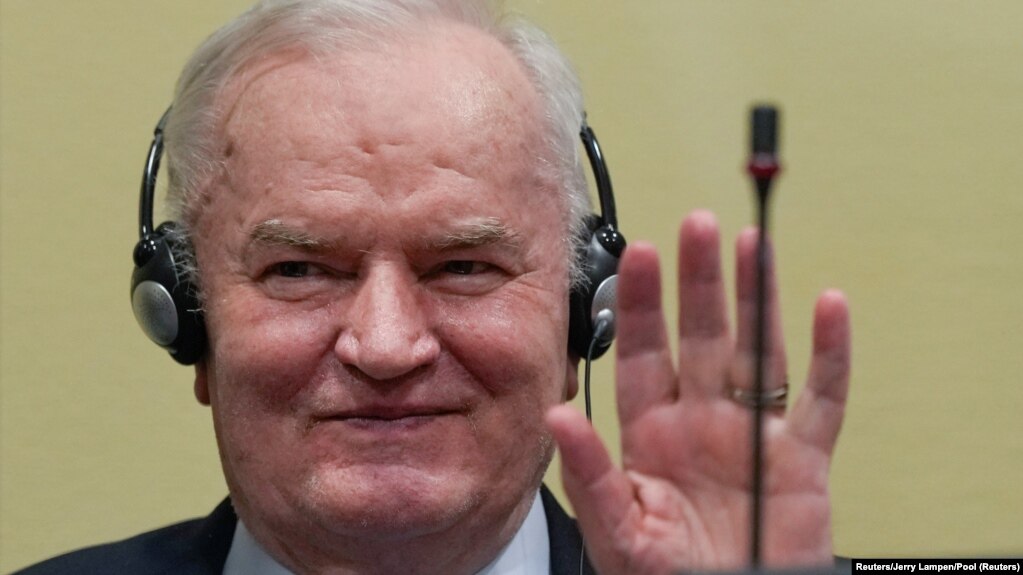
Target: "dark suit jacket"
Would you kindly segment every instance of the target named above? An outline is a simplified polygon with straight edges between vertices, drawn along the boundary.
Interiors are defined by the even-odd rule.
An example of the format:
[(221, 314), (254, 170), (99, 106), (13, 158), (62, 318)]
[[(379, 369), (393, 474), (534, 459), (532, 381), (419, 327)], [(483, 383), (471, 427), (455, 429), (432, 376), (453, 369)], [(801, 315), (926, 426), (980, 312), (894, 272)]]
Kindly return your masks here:
[[(237, 519), (229, 500), (225, 500), (207, 517), (184, 522), (139, 535), (123, 541), (86, 548), (53, 558), (20, 571), (13, 575), (98, 575), (102, 574), (135, 575), (221, 575), (232, 541)], [(574, 520), (567, 515), (545, 486), (540, 492), (549, 529), (551, 569), (551, 575), (578, 575), (580, 571), (581, 536)], [(594, 575), (594, 570), (585, 559), (583, 575)]]

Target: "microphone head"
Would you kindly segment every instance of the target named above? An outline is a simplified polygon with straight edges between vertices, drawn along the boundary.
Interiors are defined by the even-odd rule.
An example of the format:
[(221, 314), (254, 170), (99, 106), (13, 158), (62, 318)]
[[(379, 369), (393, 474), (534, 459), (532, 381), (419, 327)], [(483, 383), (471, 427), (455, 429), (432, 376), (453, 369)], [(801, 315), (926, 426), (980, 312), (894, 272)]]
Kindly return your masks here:
[(778, 111), (776, 107), (768, 105), (760, 105), (753, 108), (751, 114), (751, 145), (753, 154), (767, 154), (774, 155), (777, 151)]

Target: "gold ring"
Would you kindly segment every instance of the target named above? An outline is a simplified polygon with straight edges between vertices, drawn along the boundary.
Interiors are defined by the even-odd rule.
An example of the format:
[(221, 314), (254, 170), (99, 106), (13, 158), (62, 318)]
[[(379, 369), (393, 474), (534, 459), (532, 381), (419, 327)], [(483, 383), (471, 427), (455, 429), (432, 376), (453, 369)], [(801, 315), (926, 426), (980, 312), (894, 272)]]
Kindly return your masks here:
[(786, 407), (789, 387), (787, 381), (783, 386), (775, 389), (764, 392), (759, 398), (753, 391), (737, 387), (732, 387), (730, 393), (731, 399), (744, 406), (751, 408), (756, 408), (759, 404), (766, 408), (782, 408)]

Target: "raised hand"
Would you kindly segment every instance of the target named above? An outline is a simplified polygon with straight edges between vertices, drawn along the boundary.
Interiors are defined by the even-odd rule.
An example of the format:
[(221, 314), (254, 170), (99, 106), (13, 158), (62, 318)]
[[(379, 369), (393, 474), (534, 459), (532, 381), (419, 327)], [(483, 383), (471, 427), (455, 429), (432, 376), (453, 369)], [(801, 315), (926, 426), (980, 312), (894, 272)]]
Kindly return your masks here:
[[(754, 368), (755, 274), (756, 232), (748, 229), (737, 240), (737, 334), (730, 331), (721, 271), (717, 222), (709, 212), (695, 212), (682, 223), (679, 241), (679, 367), (672, 360), (661, 302), (659, 268), (656, 250), (648, 244), (634, 243), (626, 250), (619, 271), (616, 385), (623, 454), (623, 470), (615, 467), (599, 437), (581, 414), (564, 404), (549, 411), (547, 420), (561, 451), (564, 488), (574, 507), (594, 566), (602, 575), (671, 573), (685, 569), (740, 568), (749, 562), (751, 475), (751, 408), (735, 398), (752, 394)], [(766, 566), (826, 564), (832, 561), (828, 469), (844, 413), (849, 373), (849, 326), (847, 305), (841, 292), (827, 291), (818, 299), (813, 320), (813, 351), (805, 389), (787, 412), (782, 404), (765, 414), (763, 561)], [(768, 345), (764, 387), (769, 392), (786, 386), (786, 360), (773, 270), (768, 279)]]

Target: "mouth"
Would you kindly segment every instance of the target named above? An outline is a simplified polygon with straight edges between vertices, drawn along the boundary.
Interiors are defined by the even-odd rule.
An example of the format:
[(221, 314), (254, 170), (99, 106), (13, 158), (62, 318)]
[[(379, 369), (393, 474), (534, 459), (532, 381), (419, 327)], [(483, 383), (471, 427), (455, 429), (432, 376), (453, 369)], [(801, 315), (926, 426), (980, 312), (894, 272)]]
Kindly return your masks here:
[(438, 414), (421, 414), (411, 415), (411, 414), (392, 418), (376, 417), (349, 417), (342, 420), (347, 426), (368, 431), (409, 431), (430, 424), (444, 415)]
[(339, 423), (349, 428), (380, 432), (391, 431), (408, 431), (437, 422), (449, 417), (463, 415), (463, 410), (446, 408), (441, 408), (373, 407), (375, 408), (358, 409), (316, 418), (316, 424), (329, 423)]

